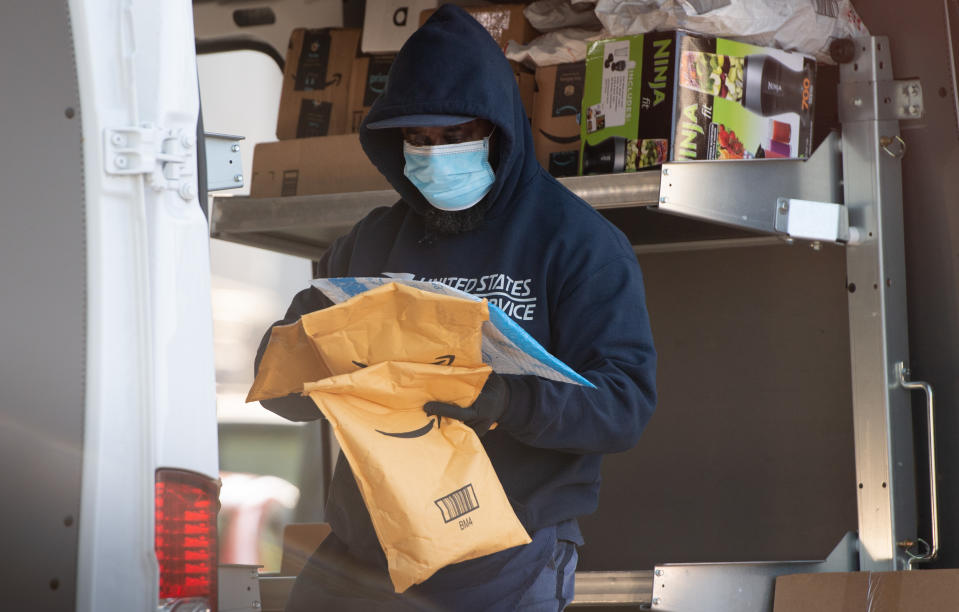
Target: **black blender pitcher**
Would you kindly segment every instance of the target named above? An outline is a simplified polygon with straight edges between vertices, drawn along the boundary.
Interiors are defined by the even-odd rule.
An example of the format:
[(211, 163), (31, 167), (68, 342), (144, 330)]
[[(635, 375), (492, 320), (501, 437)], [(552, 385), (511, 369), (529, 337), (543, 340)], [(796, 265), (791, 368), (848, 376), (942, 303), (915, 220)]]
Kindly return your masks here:
[(798, 112), (801, 121), (808, 121), (812, 102), (813, 92), (812, 77), (805, 71), (793, 71), (774, 58), (766, 55), (750, 55), (745, 58), (743, 74), (743, 106), (755, 113), (765, 116), (770, 116), (788, 112)]
[(602, 174), (623, 172), (625, 168), (627, 139), (623, 137), (612, 136), (594, 145), (585, 142), (583, 153), (583, 174)]

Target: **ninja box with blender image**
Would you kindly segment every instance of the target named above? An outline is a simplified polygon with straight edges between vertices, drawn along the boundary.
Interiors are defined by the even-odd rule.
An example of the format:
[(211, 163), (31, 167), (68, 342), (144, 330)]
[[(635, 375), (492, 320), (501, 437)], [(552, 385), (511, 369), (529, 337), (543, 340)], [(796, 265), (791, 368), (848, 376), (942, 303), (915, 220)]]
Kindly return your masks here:
[(587, 53), (584, 95), (582, 104), (580, 174), (631, 172), (655, 167), (667, 161), (714, 159), (805, 158), (811, 154), (816, 61), (801, 54), (676, 30), (591, 42)]

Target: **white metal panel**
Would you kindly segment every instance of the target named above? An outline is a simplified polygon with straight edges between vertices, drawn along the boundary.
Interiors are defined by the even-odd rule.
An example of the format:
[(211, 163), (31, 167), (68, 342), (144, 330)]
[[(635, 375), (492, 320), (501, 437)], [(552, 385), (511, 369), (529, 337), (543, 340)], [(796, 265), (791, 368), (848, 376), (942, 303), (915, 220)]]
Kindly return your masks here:
[[(148, 217), (153, 318), (156, 388), (157, 466), (186, 468), (215, 477), (217, 473), (215, 402), (208, 228), (196, 197), (185, 199), (174, 189), (149, 189), (145, 189)], [(144, 0), (135, 2), (133, 21), (136, 40), (136, 72), (139, 120), (188, 137), (195, 135), (199, 104), (191, 6), (188, 1), (158, 3)], [(183, 168), (181, 182), (190, 181), (196, 194), (195, 157), (192, 168)]]
[(0, 4), (0, 236), (0, 466), (0, 492), (0, 540), (3, 549), (2, 610), (59, 611), (72, 609), (76, 594), (78, 522), (81, 498), (85, 371), (85, 203), (78, 187), (82, 182), (82, 130), (70, 25), (65, 2), (34, 2), (30, 0), (6, 0)]
[[(157, 571), (153, 538), (155, 469), (173, 466), (217, 477), (217, 455), (206, 225), (195, 197), (185, 200), (177, 189), (154, 191), (143, 175), (111, 174), (104, 163), (104, 136), (108, 128), (139, 127), (146, 123), (195, 135), (198, 104), (190, 2), (177, 2), (70, 0), (83, 122), (85, 175), (83, 187), (87, 199), (88, 313), (87, 378), (77, 604), (77, 610), (145, 610), (157, 606)], [(195, 175), (195, 156), (190, 156), (183, 173)], [(179, 179), (192, 185), (195, 194), (196, 176)]]
[(121, 609), (144, 610), (156, 601), (156, 564), (153, 552), (153, 472), (155, 465), (150, 418), (152, 411), (146, 239), (146, 218), (142, 201), (142, 178), (106, 176), (99, 161), (103, 159), (101, 134), (107, 126), (135, 125), (130, 22), (124, 18), (125, 6), (119, 2), (84, 2), (77, 0), (70, 5), (84, 130), (85, 190), (87, 202), (88, 322), (86, 412), (78, 569), (77, 610)]

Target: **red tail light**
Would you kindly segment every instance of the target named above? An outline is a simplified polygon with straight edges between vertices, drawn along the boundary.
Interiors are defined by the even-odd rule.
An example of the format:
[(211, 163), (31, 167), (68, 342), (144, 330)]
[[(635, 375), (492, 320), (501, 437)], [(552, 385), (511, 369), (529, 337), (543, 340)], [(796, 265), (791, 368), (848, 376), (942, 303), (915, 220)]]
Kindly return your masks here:
[(188, 599), (193, 605), (192, 610), (206, 607), (215, 612), (217, 608), (217, 543), (218, 481), (197, 473), (170, 469), (159, 469), (156, 474), (155, 497), (155, 550), (159, 567), (159, 597), (161, 606)]

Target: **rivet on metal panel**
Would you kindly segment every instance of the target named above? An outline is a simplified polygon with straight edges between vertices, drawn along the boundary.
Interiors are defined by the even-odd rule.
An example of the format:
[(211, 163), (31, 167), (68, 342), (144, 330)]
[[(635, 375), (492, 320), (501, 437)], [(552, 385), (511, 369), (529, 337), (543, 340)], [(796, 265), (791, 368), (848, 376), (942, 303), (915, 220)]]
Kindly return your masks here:
[(122, 156), (117, 156), (114, 160), (114, 165), (118, 168), (126, 168), (128, 164), (126, 157)]
[(858, 107), (862, 106), (863, 102), (862, 98), (860, 97), (855, 97), (852, 101), (853, 105), (857, 107)]
[(659, 200), (660, 203), (668, 203), (668, 197), (664, 196), (661, 196)]
[(239, 183), (243, 181), (243, 176), (240, 174), (238, 174), (234, 176), (234, 182)]
[(193, 183), (185, 182), (179, 186), (178, 193), (181, 198), (188, 201), (193, 199), (196, 195), (195, 190), (192, 184)]
[(126, 144), (126, 140), (122, 133), (117, 132), (113, 132), (111, 136), (111, 141), (113, 145), (118, 146), (123, 146)]
[(655, 571), (655, 575), (658, 576), (662, 576), (664, 575), (664, 571), (661, 569), (656, 569)]
[(664, 175), (669, 175), (669, 168), (663, 168), (662, 173)]
[(240, 146), (237, 144), (233, 144), (231, 147), (231, 151), (234, 152), (239, 152), (240, 150)]
[(820, 241), (813, 241), (810, 245), (811, 249), (815, 251), (820, 251), (822, 246)]
[(653, 606), (659, 606), (661, 603), (661, 598), (657, 597), (654, 597), (651, 602)]

